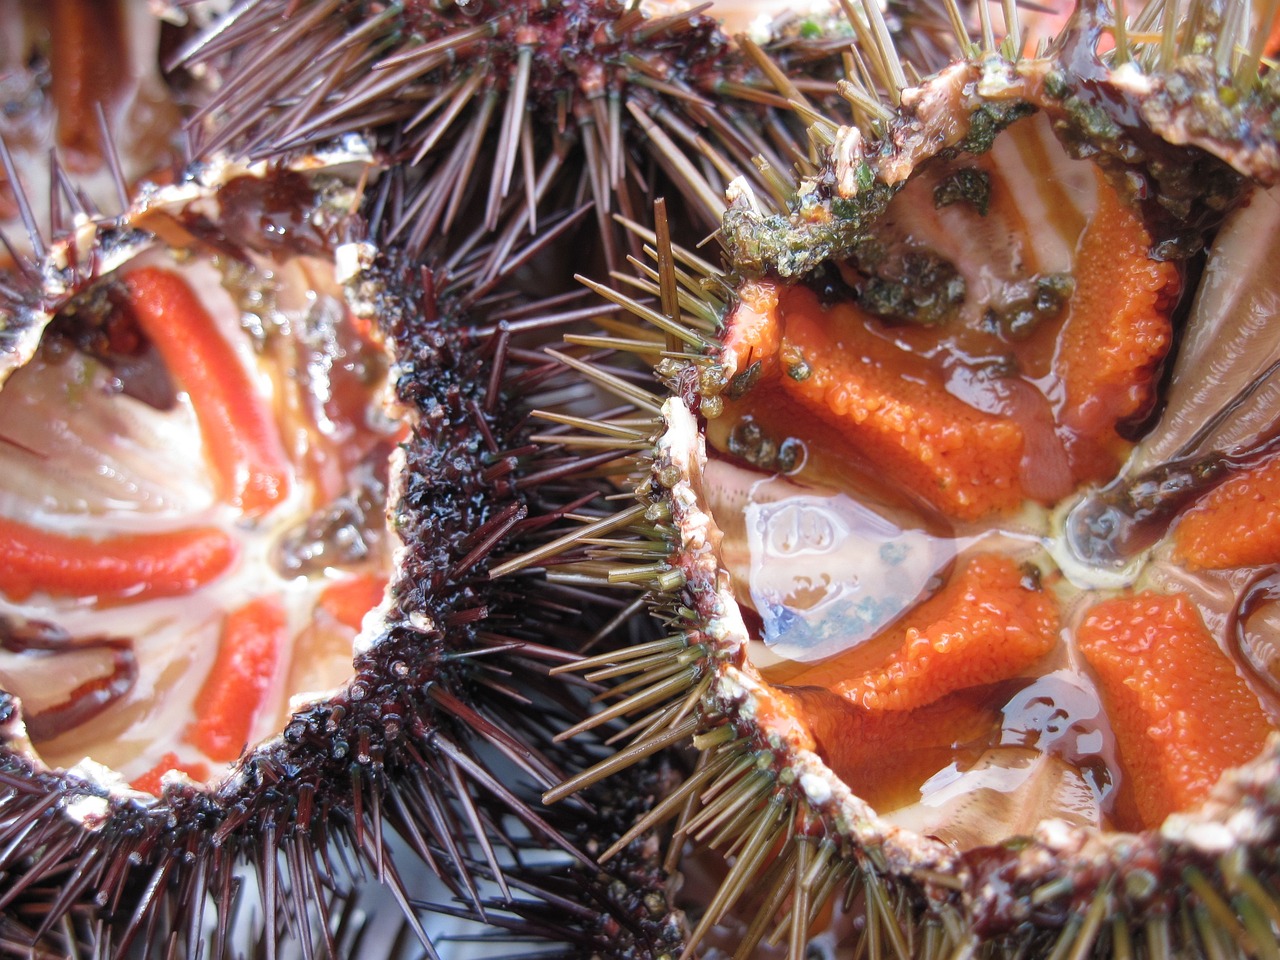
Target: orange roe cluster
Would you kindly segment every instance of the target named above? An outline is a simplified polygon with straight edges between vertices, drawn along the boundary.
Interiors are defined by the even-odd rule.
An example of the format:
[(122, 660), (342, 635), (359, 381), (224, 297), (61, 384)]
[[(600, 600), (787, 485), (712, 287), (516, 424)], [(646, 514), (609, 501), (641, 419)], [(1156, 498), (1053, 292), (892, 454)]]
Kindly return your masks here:
[(740, 371), (759, 361), (759, 377), (776, 377), (781, 390), (815, 415), (837, 427), (857, 455), (887, 473), (930, 505), (957, 519), (971, 519), (1015, 507), (1024, 497), (1019, 479), (1023, 446), (1022, 428), (1010, 420), (983, 413), (949, 394), (938, 372), (925, 361), (869, 331), (864, 313), (844, 303), (824, 310), (813, 291), (800, 287), (770, 292), (758, 288), (746, 291), (725, 346), (737, 354)]
[(820, 686), (783, 688), (772, 699), (785, 701), (787, 713), (804, 717), (802, 731), (791, 738), (793, 748), (815, 743), (824, 762), (863, 799), (874, 806), (888, 809), (918, 800), (920, 784), (955, 760), (955, 744), (979, 740), (988, 733), (1000, 714), (980, 691), (955, 693), (910, 712), (868, 712)]
[(251, 377), (194, 291), (174, 272), (157, 268), (144, 268), (131, 272), (125, 279), (130, 309), (144, 332), (153, 341), (170, 372), (190, 395), (208, 449), (210, 465), (219, 481), (220, 494), (250, 517), (261, 515), (287, 498), (291, 485), (289, 463), (270, 409), (258, 396)]
[(196, 719), (187, 729), (186, 738), (213, 760), (228, 762), (235, 759), (246, 745), (253, 722), (273, 678), (281, 652), (288, 642), (288, 624), (283, 603), (277, 596), (258, 597), (228, 614), (223, 625), (216, 662), (195, 702)]
[(882, 635), (895, 638), (895, 653), (873, 670), (850, 670), (859, 657), (856, 649), (807, 670), (790, 680), (796, 685), (820, 684), (865, 710), (878, 713), (911, 711), (935, 702), (956, 691), (1013, 677), (1047, 654), (1056, 642), (1060, 622), (1056, 600), (1047, 592), (1026, 583), (1026, 575), (1011, 558), (997, 553), (977, 556), (953, 576), (940, 592), (918, 606)]
[(862, 456), (886, 470), (929, 503), (958, 519), (971, 519), (1016, 506), (1024, 496), (1019, 479), (1024, 438), (1020, 427), (1010, 420), (983, 413), (949, 394), (937, 374), (889, 341), (870, 333), (857, 309), (841, 304), (823, 314), (813, 292), (797, 288), (784, 297), (782, 309), (785, 325), (784, 356), (791, 351), (813, 371), (804, 379), (783, 378), (787, 390), (817, 414), (844, 424)]
[(237, 560), (237, 543), (217, 528), (196, 528), (163, 533), (122, 535), (96, 540), (53, 533), (0, 517), (0, 593), (19, 603), (38, 590), (56, 597), (95, 597), (104, 603), (184, 595), (221, 575)]
[(176, 753), (166, 752), (153, 768), (131, 782), (130, 786), (135, 790), (159, 797), (163, 791), (163, 775), (171, 771), (176, 771), (185, 774), (198, 782), (207, 780), (210, 775), (207, 765), (199, 762), (191, 763), (182, 763)]
[(1058, 637), (1059, 613), (1056, 598), (1029, 582), (1013, 559), (997, 553), (974, 557), (948, 581), (948, 585), (874, 640), (893, 643), (895, 651), (871, 670), (855, 649), (792, 676), (778, 694), (787, 701), (789, 711), (805, 717), (803, 739), (813, 739), (826, 763), (867, 801), (892, 807), (904, 801), (921, 782), (953, 759), (954, 744), (980, 738), (998, 718), (982, 689), (1018, 675), (1051, 651)]
[(1100, 481), (1109, 478), (1129, 448), (1116, 431), (1116, 424), (1144, 414), (1153, 403), (1158, 369), (1173, 339), (1169, 312), (1180, 290), (1180, 277), (1175, 264), (1155, 261), (1148, 255), (1151, 237), (1136, 214), (1128, 209), (1099, 175), (1099, 209), (1082, 236), (1074, 267), (1076, 284), (1059, 342), (1055, 366), (1066, 393), (1057, 419), (1066, 427), (1067, 451), (1077, 480)]
[(1260, 751), (1272, 727), (1258, 701), (1207, 630), (1196, 607), (1184, 597), (1145, 593), (1104, 602), (1093, 608), (1077, 633), (1079, 645), (1100, 682), (1128, 781), (1123, 798), (1138, 823), (1123, 824), (1125, 810), (1117, 811), (1122, 826), (1156, 828), (1170, 813), (1191, 808), (1204, 799), (1225, 770), (1248, 761)]
[(1191, 570), (1219, 569), (1280, 563), (1280, 458), (1271, 460), (1235, 475), (1210, 492), (1182, 517), (1174, 532), (1175, 557)]
[[(952, 519), (971, 521), (1016, 509), (1028, 496), (1028, 474), (1038, 468), (1029, 439), (1044, 429), (1026, 409), (1019, 413), (986, 411), (952, 393), (946, 362), (904, 345), (892, 326), (849, 302), (825, 306), (811, 289), (760, 281), (744, 284), (725, 339), (724, 354), (738, 381), (760, 391), (745, 402), (747, 412), (791, 405), (837, 432), (853, 460), (877, 476), (887, 476), (917, 499)], [(1046, 413), (1052, 406), (1054, 442), (1061, 445), (1074, 482), (1101, 482), (1112, 475), (1130, 447), (1116, 427), (1147, 412), (1153, 404), (1160, 366), (1173, 340), (1170, 313), (1182, 286), (1177, 266), (1150, 258), (1151, 237), (1138, 216), (1099, 175), (1099, 208), (1082, 233), (1073, 266), (1075, 285), (1060, 327), (1047, 330), (1034, 344), (1013, 348), (994, 333), (958, 325), (940, 333), (940, 342), (953, 334), (979, 351), (1011, 352), (1034, 369), (1040, 353), (1053, 379), (1048, 390), (1028, 372), (1024, 383), (1043, 392)]]
[(339, 623), (357, 632), (361, 629), (365, 615), (381, 602), (389, 579), (383, 574), (362, 574), (335, 583), (327, 588), (320, 597), (319, 606)]

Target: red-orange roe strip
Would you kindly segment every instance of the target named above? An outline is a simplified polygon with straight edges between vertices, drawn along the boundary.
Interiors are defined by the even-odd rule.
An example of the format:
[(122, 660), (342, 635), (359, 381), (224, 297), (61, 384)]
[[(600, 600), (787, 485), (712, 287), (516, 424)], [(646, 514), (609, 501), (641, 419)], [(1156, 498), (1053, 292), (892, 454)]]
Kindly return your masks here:
[(897, 637), (896, 651), (878, 668), (866, 672), (855, 667), (860, 659), (856, 650), (822, 663), (788, 680), (793, 685), (820, 685), (873, 712), (916, 710), (959, 690), (1014, 677), (1050, 651), (1058, 635), (1059, 617), (1056, 599), (1046, 591), (1025, 585), (1025, 576), (1012, 559), (999, 553), (978, 555), (952, 577), (942, 590), (913, 610), (881, 636)]
[(251, 378), (203, 305), (180, 275), (158, 268), (144, 268), (131, 272), (124, 280), (137, 321), (156, 346), (169, 370), (190, 396), (205, 439), (209, 462), (218, 475), (220, 494), (249, 515), (259, 515), (289, 496), (290, 470), (275, 423), (269, 410), (259, 401)]
[(365, 615), (381, 602), (387, 583), (387, 576), (380, 574), (363, 574), (338, 581), (325, 589), (318, 604), (339, 622), (355, 630), (360, 630)]
[(96, 597), (102, 601), (139, 600), (187, 594), (223, 573), (238, 557), (238, 546), (226, 533), (209, 527), (156, 534), (122, 535), (100, 540), (72, 537), (41, 530), (0, 517), (0, 590), (11, 600), (20, 602), (37, 590), (59, 597)]
[(1170, 813), (1189, 809), (1205, 798), (1224, 771), (1257, 756), (1272, 728), (1258, 701), (1205, 627), (1197, 608), (1184, 597), (1144, 593), (1103, 602), (1092, 609), (1077, 634), (1079, 646), (1097, 675), (1117, 742), (1130, 796), (1143, 827), (1156, 828)]
[(1021, 428), (1010, 420), (983, 413), (948, 393), (939, 373), (924, 359), (907, 353), (867, 328), (867, 319), (857, 308), (841, 304), (824, 311), (812, 290), (794, 287), (782, 294), (780, 306), (784, 329), (781, 355), (783, 366), (803, 360), (808, 376), (782, 375), (780, 383), (817, 415), (838, 426), (855, 452), (951, 518), (970, 520), (1017, 506), (1023, 498), (1020, 476), (1024, 439)]
[(1177, 266), (1149, 258), (1151, 238), (1138, 216), (1123, 204), (1117, 194), (1099, 175), (1099, 208), (1081, 239), (1075, 263), (1075, 287), (1058, 343), (1056, 372), (1064, 387), (1064, 400), (1057, 418), (1067, 430), (1067, 450), (1077, 480), (1109, 480), (1130, 446), (1116, 431), (1116, 424), (1144, 413), (1153, 401), (1160, 365), (1173, 339), (1169, 314), (1181, 286)]
[(234, 761), (246, 744), (253, 721), (260, 708), (276, 667), (277, 659), (288, 641), (286, 613), (279, 597), (260, 597), (229, 613), (224, 623), (216, 661), (195, 702), (196, 719), (186, 730), (186, 739), (215, 761)]
[(131, 782), (131, 787), (138, 791), (160, 796), (162, 791), (161, 779), (165, 773), (175, 770), (186, 774), (199, 783), (208, 779), (209, 773), (207, 765), (199, 762), (182, 763), (174, 752), (166, 752), (155, 766)]
[(1280, 563), (1280, 458), (1273, 458), (1262, 464), (1238, 473), (1211, 491), (1183, 516), (1174, 531), (1175, 557), (1190, 569), (1219, 569)]

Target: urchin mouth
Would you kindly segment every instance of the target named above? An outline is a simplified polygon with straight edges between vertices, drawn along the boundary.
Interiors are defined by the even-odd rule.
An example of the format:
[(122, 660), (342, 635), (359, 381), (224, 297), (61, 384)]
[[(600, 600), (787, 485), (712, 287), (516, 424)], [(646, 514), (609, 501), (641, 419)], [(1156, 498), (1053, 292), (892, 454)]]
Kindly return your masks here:
[[(198, 200), (153, 197), (147, 216), (186, 245), (147, 245), (76, 294), (48, 321), (35, 354), (11, 374), (0, 397), (7, 425), (3, 448), (4, 623), (3, 686), (20, 700), (30, 747), (43, 762), (58, 769), (109, 770), (139, 791), (157, 793), (170, 775), (198, 784), (216, 785), (245, 750), (283, 729), (290, 714), (312, 699), (328, 697), (352, 676), (352, 649), (366, 613), (381, 602), (393, 562), (386, 518), (390, 459), (404, 428), (384, 411), (391, 367), (381, 333), (349, 312), (323, 224), (321, 186), (283, 170), (231, 178)], [(205, 218), (210, 205), (222, 207), (216, 237)], [(258, 244), (243, 243), (269, 220)]]

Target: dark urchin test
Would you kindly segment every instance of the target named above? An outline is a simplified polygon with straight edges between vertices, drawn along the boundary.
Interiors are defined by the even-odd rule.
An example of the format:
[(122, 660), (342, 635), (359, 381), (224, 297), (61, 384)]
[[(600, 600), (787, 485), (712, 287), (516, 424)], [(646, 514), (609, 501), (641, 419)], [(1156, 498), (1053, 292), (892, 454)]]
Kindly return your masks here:
[[(530, 372), (527, 356), (500, 343), (499, 315), (520, 311), (494, 280), (487, 291), (469, 283), (470, 313), (447, 272), (376, 252), (359, 217), (370, 160), (355, 144), (350, 152), (311, 157), (304, 170), (205, 162), (172, 188), (150, 188), (120, 217), (89, 216), (72, 232), (29, 238), (42, 260), (20, 259), (8, 292), (5, 474), (14, 511), (4, 519), (5, 793), (3, 797), (6, 940), (13, 948), (223, 956), (243, 943), (340, 955), (353, 872), (374, 878), (396, 898), (424, 950), (433, 950), (387, 845), (394, 834), (482, 915), (481, 875), (501, 889), (511, 830), (585, 860), (491, 763), (500, 755), (524, 781), (551, 784), (563, 771), (540, 750), (563, 695), (545, 679), (545, 662), (562, 658), (540, 639), (590, 629), (583, 598), (512, 592), (487, 580), (488, 553), (525, 536), (528, 512), (555, 512), (560, 474), (522, 428), (521, 398), (557, 374)], [(484, 247), (451, 268), (465, 275), (493, 253)], [(261, 895), (243, 911), (246, 883)]]

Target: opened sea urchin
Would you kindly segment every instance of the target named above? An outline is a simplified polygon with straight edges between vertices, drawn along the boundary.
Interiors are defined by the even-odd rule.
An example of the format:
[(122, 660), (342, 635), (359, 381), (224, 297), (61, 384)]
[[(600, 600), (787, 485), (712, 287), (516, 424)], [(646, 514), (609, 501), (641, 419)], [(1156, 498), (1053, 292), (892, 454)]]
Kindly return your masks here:
[[(26, 925), (5, 937), (72, 950), (80, 930), (93, 931), (95, 950), (202, 950), (207, 917), (217, 916), (211, 951), (227, 951), (238, 891), (252, 870), (261, 894), (261, 938), (272, 953), (282, 917), (304, 946), (331, 936), (325, 905), (347, 872), (330, 864), (351, 846), (416, 920), (381, 835), (386, 821), (482, 915), (474, 871), (488, 875), (509, 898), (490, 834), (512, 812), (539, 842), (565, 842), (471, 751), (478, 736), (543, 787), (564, 775), (512, 726), (542, 733), (542, 719), (515, 708), (538, 694), (537, 680), (506, 684), (503, 670), (561, 656), (536, 643), (593, 600), (487, 582), (487, 553), (525, 529), (526, 500), (557, 509), (539, 487), (571, 472), (544, 461), (519, 478), (515, 466), (534, 456), (508, 394), (556, 375), (523, 372), (502, 317), (478, 313), (498, 280), (569, 226), (541, 205), (542, 237), (514, 250), (576, 134), (560, 131), (534, 153), (523, 90), (533, 63), (523, 32), (494, 45), (485, 70), (515, 68), (499, 145), (506, 174), (484, 210), (503, 240), (421, 261), (425, 240), (463, 208), (456, 180), (487, 144), (493, 93), (459, 133), (450, 124), (479, 88), (485, 69), (465, 76), (413, 53), (411, 72), (444, 110), (418, 143), (414, 116), (371, 116), (367, 89), (352, 90), (378, 11), (352, 4), (350, 22), (322, 4), (291, 20), (292, 5), (242, 6), (187, 49), (208, 84), (224, 81), (244, 111), (228, 117), (225, 100), (197, 110), (188, 135), (201, 159), (178, 185), (130, 200), (122, 177), (113, 185), (130, 208), (118, 219), (99, 218), (67, 175), (52, 167), (52, 242), (42, 238), (8, 154), (4, 154), (35, 257), (16, 257), (6, 302), (9, 508), (4, 559), (6, 732), (4, 907)], [(391, 119), (414, 120), (390, 132), (384, 145), (402, 160), (410, 146), (431, 173), (388, 172), (361, 154), (341, 170), (309, 151), (319, 142), (364, 150), (347, 135), (354, 126), (387, 132)], [(666, 66), (692, 51), (715, 63), (712, 23), (684, 15), (653, 25), (630, 16), (622, 33), (662, 34)], [(600, 218), (626, 163), (616, 133), (621, 102), (612, 94), (608, 143), (587, 135)], [(451, 50), (481, 39), (423, 15), (408, 36)], [(508, 216), (507, 185), (520, 158), (525, 180), (541, 165), (524, 220)], [(232, 143), (246, 153), (294, 158), (279, 170), (212, 157), (212, 146)], [(538, 16), (540, 55), (582, 24), (573, 18)], [(369, 212), (386, 252), (368, 244), (357, 212)], [(571, 111), (585, 130), (603, 102)], [(103, 119), (98, 147), (115, 160)], [(606, 51), (617, 46), (602, 35), (583, 42)], [(544, 112), (557, 90), (533, 90)], [(299, 23), (317, 28), (299, 47)]]
[[(521, 424), (521, 361), (492, 347), (496, 324), (466, 319), (447, 272), (378, 252), (355, 215), (372, 168), (355, 141), (350, 152), (271, 169), (208, 161), (175, 187), (148, 188), (120, 219), (80, 219), (72, 232), (32, 242), (46, 257), (18, 265), (5, 306), (3, 559), (0, 564), (4, 725), (0, 827), (8, 937), (69, 951), (84, 932), (100, 951), (231, 951), (235, 917), (253, 917), (270, 954), (285, 922), (302, 948), (336, 950), (326, 904), (349, 886), (352, 856), (398, 899), (427, 950), (432, 950), (388, 847), (394, 833), (483, 914), (477, 872), (503, 886), (494, 824), (511, 815), (538, 842), (574, 849), (477, 756), (483, 742), (535, 782), (549, 785), (564, 774), (536, 748), (543, 721), (525, 708), (542, 690), (531, 676), (515, 691), (503, 678), (557, 655), (533, 642), (582, 614), (578, 606), (512, 595), (486, 578), (489, 551), (520, 532), (530, 496), (546, 511), (556, 498), (512, 477), (514, 466), (534, 453)], [(254, 874), (261, 908), (238, 914), (239, 891)]]
[[(860, 65), (842, 86), (856, 123), (818, 120), (810, 132), (817, 162), (800, 164), (800, 188), (779, 212), (738, 183), (723, 228), (729, 273), (659, 241), (651, 308), (611, 293), (662, 331), (631, 330), (632, 350), (653, 360), (672, 394), (631, 399), (661, 422), (633, 476), (640, 500), (608, 529), (632, 533), (625, 546), (573, 547), (578, 577), (648, 586), (666, 637), (583, 664), (598, 679), (631, 675), (595, 724), (630, 716), (626, 748), (547, 795), (553, 801), (665, 745), (692, 741), (702, 752), (692, 776), (642, 826), (678, 815), (676, 841), (726, 848), (733, 862), (693, 932), (689, 954), (737, 909), (746, 914), (732, 948), (745, 957), (772, 930), (800, 958), (811, 936), (841, 937), (909, 957), (985, 951), (1234, 955), (1275, 949), (1276, 689), (1271, 655), (1276, 539), (1269, 477), (1274, 470), (1274, 279), (1251, 258), (1274, 256), (1277, 162), (1274, 74), (1259, 65), (1268, 30), (1241, 7), (1199, 8), (1186, 18), (1159, 4), (1134, 16), (1084, 3), (1052, 46), (1024, 59), (1011, 6), (1012, 36), (999, 47), (960, 36), (966, 57), (920, 84), (910, 84), (874, 14), (859, 23)], [(620, 443), (646, 437), (633, 416), (615, 424)], [(582, 531), (592, 544), (606, 520)]]

